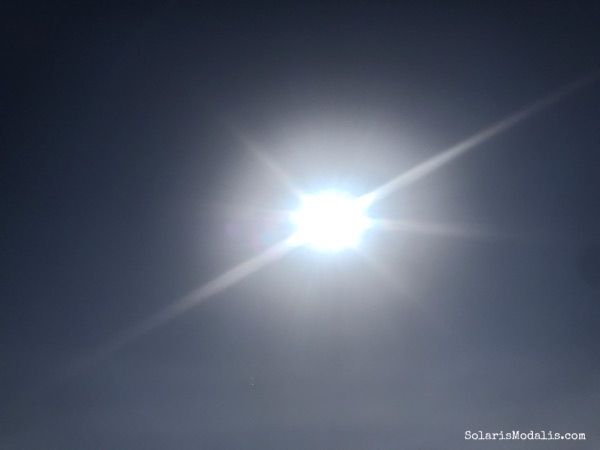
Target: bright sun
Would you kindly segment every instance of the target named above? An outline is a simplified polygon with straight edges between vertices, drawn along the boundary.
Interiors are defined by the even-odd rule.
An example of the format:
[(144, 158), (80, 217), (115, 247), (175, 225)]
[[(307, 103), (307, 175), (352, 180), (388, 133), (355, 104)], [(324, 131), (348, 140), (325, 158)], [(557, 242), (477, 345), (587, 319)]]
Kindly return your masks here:
[(337, 252), (349, 248), (356, 248), (359, 243), (363, 233), (372, 226), (372, 221), (366, 215), (366, 210), (370, 204), (363, 198), (353, 198), (341, 193), (328, 191), (313, 196), (309, 196), (301, 198), (301, 205), (299, 209), (291, 214), (291, 218), (296, 227), (295, 242), (300, 245), (305, 245), (317, 250), (325, 252)]

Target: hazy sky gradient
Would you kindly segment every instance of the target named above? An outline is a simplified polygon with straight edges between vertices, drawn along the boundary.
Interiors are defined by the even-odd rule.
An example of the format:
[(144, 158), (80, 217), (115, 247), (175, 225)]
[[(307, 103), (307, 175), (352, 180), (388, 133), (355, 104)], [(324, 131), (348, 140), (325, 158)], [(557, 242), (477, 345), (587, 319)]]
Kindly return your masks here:
[[(582, 250), (600, 239), (600, 85), (591, 85), (374, 205), (373, 216), (463, 231), (454, 235), (396, 230), (369, 233), (360, 252), (331, 256), (298, 249), (81, 372), (66, 379), (63, 373), (127, 330), (282, 239), (290, 229), (280, 222), (281, 211), (297, 206), (295, 194), (249, 149), (251, 145), (281, 165), (297, 187), (309, 191), (335, 187), (362, 195), (598, 68), (600, 8), (593, 2), (473, 2), (199, 3), (180, 1), (127, 6), (57, 2), (15, 2), (2, 16), (3, 81), (0, 85), (0, 206), (3, 212), (0, 239), (0, 446), (4, 449), (394, 449), (419, 450), (510, 449), (596, 449), (600, 444), (600, 292), (584, 282), (578, 267)], [(586, 442), (465, 442), (464, 431), (533, 430), (587, 433)]]

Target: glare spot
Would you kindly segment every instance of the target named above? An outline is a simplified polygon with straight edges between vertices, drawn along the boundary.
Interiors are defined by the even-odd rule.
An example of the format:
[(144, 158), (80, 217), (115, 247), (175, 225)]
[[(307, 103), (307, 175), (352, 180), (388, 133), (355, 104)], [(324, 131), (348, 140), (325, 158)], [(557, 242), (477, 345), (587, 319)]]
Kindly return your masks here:
[(366, 216), (366, 210), (370, 203), (366, 198), (353, 198), (341, 193), (330, 191), (311, 196), (302, 197), (299, 209), (291, 214), (291, 219), (296, 228), (294, 240), (297, 245), (305, 245), (319, 251), (326, 252), (337, 252), (349, 248), (356, 248), (359, 244), (364, 231), (371, 227), (372, 221)]

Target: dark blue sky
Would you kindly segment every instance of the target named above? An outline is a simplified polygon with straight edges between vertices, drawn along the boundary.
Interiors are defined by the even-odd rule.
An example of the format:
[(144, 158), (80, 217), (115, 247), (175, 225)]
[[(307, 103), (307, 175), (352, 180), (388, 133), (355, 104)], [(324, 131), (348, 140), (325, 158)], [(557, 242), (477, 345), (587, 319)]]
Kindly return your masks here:
[[(600, 84), (591, 84), (374, 206), (374, 216), (434, 224), (462, 232), (443, 235), (425, 230), (371, 232), (361, 252), (325, 256), (300, 249), (111, 355), (74, 374), (69, 371), (109, 340), (276, 241), (284, 232), (271, 211), (294, 207), (294, 196), (247, 150), (250, 144), (279, 161), (303, 190), (341, 187), (360, 195), (578, 78), (598, 69), (600, 8), (597, 2), (406, 2), (209, 3), (181, 1), (122, 5), (15, 2), (2, 13), (0, 108), (0, 263), (0, 446), (4, 449), (395, 449), (418, 450), (509, 449), (596, 449), (600, 444), (600, 294), (581, 274), (581, 253), (600, 238)], [(585, 432), (586, 442), (465, 442), (465, 430)]]

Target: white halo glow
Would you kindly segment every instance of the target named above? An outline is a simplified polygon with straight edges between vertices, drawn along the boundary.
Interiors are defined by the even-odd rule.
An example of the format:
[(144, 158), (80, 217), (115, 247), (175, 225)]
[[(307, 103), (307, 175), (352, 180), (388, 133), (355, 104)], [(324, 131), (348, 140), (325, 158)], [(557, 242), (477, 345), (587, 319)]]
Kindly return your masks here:
[(294, 239), (295, 245), (304, 245), (323, 252), (337, 252), (349, 248), (356, 248), (360, 242), (363, 233), (372, 226), (372, 221), (367, 217), (366, 212), (370, 202), (362, 198), (355, 199), (341, 193), (329, 191), (312, 196), (301, 197), (301, 205), (299, 209), (291, 214), (291, 219), (296, 228)]

